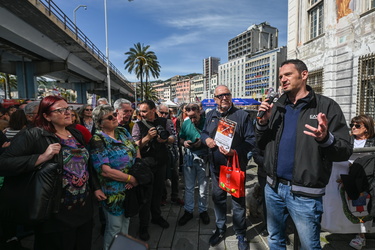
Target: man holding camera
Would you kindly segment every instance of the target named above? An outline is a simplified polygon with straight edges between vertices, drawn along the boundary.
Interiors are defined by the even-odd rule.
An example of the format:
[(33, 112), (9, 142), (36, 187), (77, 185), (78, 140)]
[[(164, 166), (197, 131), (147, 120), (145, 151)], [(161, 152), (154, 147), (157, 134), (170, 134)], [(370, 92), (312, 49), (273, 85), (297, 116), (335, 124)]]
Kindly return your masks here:
[(172, 144), (175, 140), (173, 123), (169, 120), (157, 116), (155, 102), (148, 100), (141, 102), (139, 108), (142, 119), (136, 123), (133, 128), (132, 135), (141, 150), (141, 155), (143, 160), (153, 172), (154, 176), (153, 186), (147, 194), (147, 202), (141, 208), (139, 212), (140, 226), (139, 231), (139, 235), (142, 240), (147, 241), (150, 237), (148, 231), (148, 227), (150, 219), (150, 211), (151, 213), (151, 223), (156, 224), (164, 228), (168, 228), (169, 224), (161, 215), (160, 205), (165, 178), (166, 168), (166, 160), (168, 157), (167, 144)]

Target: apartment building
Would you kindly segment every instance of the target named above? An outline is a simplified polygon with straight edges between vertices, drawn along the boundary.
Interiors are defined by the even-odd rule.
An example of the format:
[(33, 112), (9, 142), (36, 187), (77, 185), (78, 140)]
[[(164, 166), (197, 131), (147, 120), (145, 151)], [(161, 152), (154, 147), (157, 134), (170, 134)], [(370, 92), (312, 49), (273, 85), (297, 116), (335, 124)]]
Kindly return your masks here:
[(204, 99), (208, 98), (210, 94), (210, 90), (212, 89), (210, 85), (212, 76), (218, 73), (218, 70), (220, 62), (220, 58), (214, 57), (208, 57), (210, 58), (205, 58), (203, 61), (203, 76), (204, 80), (203, 99)]
[(246, 56), (245, 71), (245, 80), (244, 89), (245, 89), (243, 97), (256, 99), (258, 100), (262, 100), (266, 97), (265, 93), (267, 89), (272, 88), (277, 91), (279, 85), (278, 80), (279, 67), (282, 62), (286, 60), (287, 49), (284, 45), (284, 47), (277, 48), (266, 52), (262, 52), (252, 56)]
[(202, 73), (191, 78), (191, 101), (194, 102), (198, 100), (203, 100), (204, 79)]
[(235, 37), (229, 40), (228, 45), (228, 61), (229, 61), (263, 50), (268, 50), (273, 49), (278, 47), (278, 29), (271, 26), (266, 22), (249, 26), (247, 30), (241, 33)]

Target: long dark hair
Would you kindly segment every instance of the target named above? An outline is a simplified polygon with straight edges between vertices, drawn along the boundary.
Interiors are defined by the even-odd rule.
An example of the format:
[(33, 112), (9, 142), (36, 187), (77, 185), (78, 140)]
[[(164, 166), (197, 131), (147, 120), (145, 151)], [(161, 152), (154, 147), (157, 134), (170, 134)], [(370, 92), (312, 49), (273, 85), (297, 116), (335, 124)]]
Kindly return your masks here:
[(14, 130), (21, 130), (27, 123), (27, 119), (24, 111), (22, 110), (16, 110), (15, 112), (11, 114), (9, 123), (9, 127)]
[(35, 120), (35, 124), (36, 126), (44, 129), (52, 133), (53, 133), (57, 132), (53, 124), (45, 119), (43, 115), (44, 113), (48, 115), (48, 114), (52, 113), (51, 112), (50, 108), (57, 102), (62, 100), (67, 101), (63, 98), (58, 96), (48, 96), (44, 98), (43, 98), (39, 105), (39, 108), (38, 113)]

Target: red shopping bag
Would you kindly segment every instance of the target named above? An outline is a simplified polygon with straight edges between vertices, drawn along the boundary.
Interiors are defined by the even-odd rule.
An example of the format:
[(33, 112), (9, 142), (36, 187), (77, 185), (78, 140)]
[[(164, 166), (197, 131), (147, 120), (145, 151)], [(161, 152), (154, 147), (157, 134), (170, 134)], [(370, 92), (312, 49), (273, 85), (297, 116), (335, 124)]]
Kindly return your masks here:
[(219, 183), (219, 187), (233, 196), (238, 198), (246, 196), (245, 195), (245, 172), (241, 171), (237, 152), (235, 151), (233, 156), (228, 159), (228, 161), (227, 165), (221, 165), (220, 168)]

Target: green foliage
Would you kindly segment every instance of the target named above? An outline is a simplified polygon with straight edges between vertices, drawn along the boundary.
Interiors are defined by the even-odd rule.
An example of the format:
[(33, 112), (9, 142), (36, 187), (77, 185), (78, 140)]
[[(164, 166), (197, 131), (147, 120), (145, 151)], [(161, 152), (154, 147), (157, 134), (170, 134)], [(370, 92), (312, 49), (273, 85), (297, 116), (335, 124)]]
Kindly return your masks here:
[[(144, 96), (145, 99), (149, 98), (145, 91), (148, 87), (148, 80), (150, 75), (154, 78), (158, 78), (160, 74), (160, 65), (154, 52), (149, 50), (150, 44), (145, 46), (140, 43), (136, 43), (138, 44), (134, 44), (134, 48), (132, 48), (127, 52), (125, 54), (127, 57), (124, 62), (126, 71), (127, 69), (129, 73), (135, 73), (137, 78), (140, 79), (140, 96), (142, 101)], [(143, 79), (146, 78), (145, 88), (143, 88)]]

